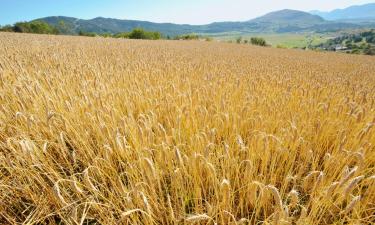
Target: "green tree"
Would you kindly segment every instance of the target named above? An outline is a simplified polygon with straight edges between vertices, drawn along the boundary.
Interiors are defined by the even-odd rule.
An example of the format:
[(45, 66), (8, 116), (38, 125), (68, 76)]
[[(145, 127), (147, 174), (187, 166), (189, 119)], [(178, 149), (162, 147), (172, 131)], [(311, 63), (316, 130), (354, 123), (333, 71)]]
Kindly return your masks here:
[(98, 35), (97, 34), (93, 32), (87, 32), (80, 30), (78, 34), (80, 36), (94, 37)]
[(196, 34), (193, 33), (189, 34), (179, 35), (175, 37), (175, 40), (198, 40), (199, 38), (200, 37)]
[(267, 44), (265, 40), (265, 39), (258, 37), (252, 37), (250, 40), (251, 44), (261, 46), (266, 46)]
[(110, 33), (103, 33), (99, 35), (99, 36), (107, 38), (112, 37), (114, 36)]
[(156, 40), (161, 39), (161, 33), (159, 32), (147, 31), (141, 28), (136, 28), (129, 32), (124, 32), (113, 35), (113, 37), (118, 38), (137, 39), (143, 39)]
[(9, 25), (4, 25), (6, 26), (0, 27), (0, 31), (7, 32), (14, 32), (13, 26)]
[(127, 32), (120, 32), (122, 33), (117, 33), (112, 37), (117, 38), (129, 38), (129, 33)]
[(56, 27), (52, 26), (45, 22), (41, 21), (32, 21), (30, 22), (19, 22), (14, 25), (13, 30), (14, 32), (27, 33), (47, 34), (57, 34), (59, 33)]
[(130, 33), (126, 35), (127, 34), (123, 35), (126, 36), (131, 39), (142, 39), (157, 40), (161, 38), (161, 34), (158, 32), (147, 31), (141, 28), (134, 28)]
[(140, 28), (138, 28), (134, 29), (131, 33), (130, 31), (129, 38), (132, 39), (147, 39), (147, 37), (145, 36), (147, 36), (145, 31), (144, 30)]
[(17, 22), (16, 24), (15, 22), (14, 29), (13, 27), (14, 32), (25, 33), (31, 33), (31, 29), (28, 23), (24, 22)]

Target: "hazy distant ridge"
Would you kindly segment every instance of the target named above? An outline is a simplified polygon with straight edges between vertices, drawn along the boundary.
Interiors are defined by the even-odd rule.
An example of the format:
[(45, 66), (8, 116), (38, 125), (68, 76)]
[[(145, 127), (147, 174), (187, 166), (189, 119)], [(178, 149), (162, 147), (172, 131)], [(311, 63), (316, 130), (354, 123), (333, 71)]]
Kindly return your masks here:
[(338, 20), (359, 19), (375, 19), (375, 3), (370, 3), (368, 4), (356, 6), (352, 6), (344, 9), (338, 9), (328, 12), (316, 11), (312, 11), (309, 13), (320, 16), (327, 20)]

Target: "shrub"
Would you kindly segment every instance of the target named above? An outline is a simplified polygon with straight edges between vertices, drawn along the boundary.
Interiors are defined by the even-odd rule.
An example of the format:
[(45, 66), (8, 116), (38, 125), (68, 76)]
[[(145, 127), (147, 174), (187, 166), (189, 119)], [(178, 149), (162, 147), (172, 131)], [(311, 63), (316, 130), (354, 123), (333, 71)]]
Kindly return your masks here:
[(114, 36), (110, 33), (102, 33), (104, 34), (100, 34), (99, 36), (107, 38), (112, 37)]
[(5, 25), (7, 26), (0, 27), (0, 31), (7, 32), (13, 32), (14, 31), (12, 26), (10, 25)]
[(175, 37), (176, 40), (198, 40), (199, 38), (200, 37), (196, 34), (192, 33), (193, 34), (188, 34), (180, 35)]
[(78, 34), (80, 36), (94, 37), (98, 35), (97, 34), (93, 32), (87, 32), (80, 30)]
[(258, 37), (252, 37), (250, 41), (252, 43), (250, 44), (261, 46), (266, 46), (267, 44), (265, 40), (265, 39)]
[(114, 36), (114, 37), (119, 38), (138, 39), (142, 39), (157, 40), (161, 38), (161, 36), (160, 32), (147, 31), (141, 28), (136, 28), (129, 32), (119, 33), (115, 35)]
[(26, 33), (48, 34), (57, 34), (59, 33), (57, 29), (53, 26), (43, 21), (32, 21), (30, 22), (20, 22), (16, 23), (13, 27), (13, 31), (15, 32)]

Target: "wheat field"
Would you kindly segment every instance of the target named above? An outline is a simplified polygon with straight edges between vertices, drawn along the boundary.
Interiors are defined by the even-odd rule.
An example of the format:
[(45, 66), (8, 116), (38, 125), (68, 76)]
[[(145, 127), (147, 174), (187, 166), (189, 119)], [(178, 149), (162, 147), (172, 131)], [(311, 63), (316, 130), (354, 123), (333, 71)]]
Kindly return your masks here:
[(375, 57), (266, 48), (222, 43), (191, 41), (142, 41), (96, 38), (0, 33), (0, 224), (260, 224), (372, 224), (375, 219)]

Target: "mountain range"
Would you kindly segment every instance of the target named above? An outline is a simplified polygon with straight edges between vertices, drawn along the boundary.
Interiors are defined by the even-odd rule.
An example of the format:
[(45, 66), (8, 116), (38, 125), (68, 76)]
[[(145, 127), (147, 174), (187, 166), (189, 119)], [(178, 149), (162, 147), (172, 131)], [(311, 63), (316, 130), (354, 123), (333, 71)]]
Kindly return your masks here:
[(375, 20), (375, 3), (368, 3), (370, 4), (351, 6), (350, 7), (343, 9), (336, 9), (329, 12), (325, 12), (314, 10), (316, 11), (310, 11), (311, 14), (320, 16), (321, 17), (327, 20), (335, 20), (348, 21), (352, 20), (356, 21), (363, 20)]
[[(336, 31), (344, 29), (371, 28), (375, 28), (375, 21), (369, 20), (364, 25), (363, 20), (366, 17), (375, 17), (375, 13), (371, 11), (375, 4), (368, 4), (359, 8), (355, 7), (348, 8), (342, 11), (326, 13), (315, 11), (309, 13), (301, 11), (287, 9), (269, 13), (265, 15), (251, 20), (240, 22), (219, 22), (203, 25), (173, 24), (174, 23), (155, 23), (146, 21), (132, 20), (124, 20), (99, 17), (87, 20), (69, 17), (58, 16), (41, 18), (36, 20), (41, 20), (58, 27), (66, 34), (76, 34), (81, 31), (87, 32), (104, 33), (111, 33), (128, 32), (135, 28), (139, 27), (153, 31), (158, 31), (166, 35), (172, 36), (181, 34), (194, 33), (210, 35), (215, 35), (229, 33), (236, 33), (240, 34), (251, 33), (276, 33), (299, 32), (321, 32)], [(362, 21), (354, 21), (360, 17), (358, 13), (361, 10), (367, 13), (362, 13)], [(329, 16), (332, 15), (342, 15), (340, 16)], [(345, 21), (343, 19), (352, 19)]]

